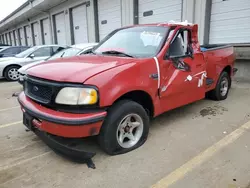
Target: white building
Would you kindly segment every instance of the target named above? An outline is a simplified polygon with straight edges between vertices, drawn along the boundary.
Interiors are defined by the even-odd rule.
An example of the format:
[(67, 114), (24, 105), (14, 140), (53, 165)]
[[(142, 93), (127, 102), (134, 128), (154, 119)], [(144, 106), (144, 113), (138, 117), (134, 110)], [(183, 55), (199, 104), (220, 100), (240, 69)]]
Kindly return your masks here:
[(250, 0), (29, 0), (7, 17), (0, 22), (0, 39), (1, 43), (16, 45), (28, 45), (49, 44), (53, 43), (60, 44), (71, 44), (87, 42), (95, 42), (104, 38), (108, 33), (117, 28), (128, 25), (150, 23), (167, 22), (170, 20), (175, 20), (179, 21), (184, 20), (199, 24), (199, 38), (201, 43), (211, 44), (234, 43), (232, 44), (250, 43)]

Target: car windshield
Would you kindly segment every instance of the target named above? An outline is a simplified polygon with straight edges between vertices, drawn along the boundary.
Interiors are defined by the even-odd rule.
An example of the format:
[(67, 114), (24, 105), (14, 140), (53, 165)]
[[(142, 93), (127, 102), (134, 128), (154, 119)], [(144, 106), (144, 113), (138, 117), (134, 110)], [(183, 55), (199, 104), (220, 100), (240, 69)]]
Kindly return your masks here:
[(53, 60), (58, 58), (67, 57), (76, 56), (81, 50), (82, 49), (74, 48), (70, 48), (63, 50), (59, 52), (47, 59), (48, 60)]
[(144, 58), (151, 57), (155, 56), (162, 46), (163, 43), (169, 29), (168, 27), (146, 26), (142, 26), (136, 27), (121, 29), (111, 33), (108, 37), (107, 36), (93, 52), (97, 54), (110, 55), (114, 55), (132, 57)]
[(30, 48), (16, 55), (15, 56), (15, 57), (20, 58), (24, 58), (29, 55), (37, 49), (39, 48), (37, 47), (33, 47), (31, 48)]

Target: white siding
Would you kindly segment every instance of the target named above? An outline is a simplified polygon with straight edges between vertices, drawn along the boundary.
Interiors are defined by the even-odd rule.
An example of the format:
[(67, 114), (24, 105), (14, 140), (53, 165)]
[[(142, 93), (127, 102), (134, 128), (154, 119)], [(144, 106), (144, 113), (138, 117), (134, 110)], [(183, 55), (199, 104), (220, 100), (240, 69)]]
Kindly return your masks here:
[(10, 37), (11, 45), (14, 46), (15, 44), (14, 45), (14, 40), (13, 31), (12, 31), (9, 33)]
[(18, 34), (18, 30), (15, 30), (14, 33), (16, 44), (18, 47), (20, 44)]
[(121, 0), (98, 0), (98, 6), (99, 24), (99, 32), (100, 40), (102, 39), (112, 31), (116, 29), (121, 27)]
[(73, 29), (72, 27), (74, 38), (74, 43), (76, 44), (83, 43), (87, 43), (88, 41), (88, 33), (87, 16), (87, 10), (86, 5), (82, 5), (72, 9), (72, 21)]
[(26, 45), (25, 40), (24, 32), (23, 28), (20, 28), (18, 29), (20, 38), (21, 45), (25, 46)]
[(43, 30), (42, 36), (43, 35), (44, 44), (48, 44), (47, 45), (52, 43), (51, 40), (52, 42), (51, 38), (52, 40), (51, 36), (50, 23), (50, 22), (48, 18), (41, 21), (41, 22)]
[(180, 21), (181, 21), (182, 9), (182, 0), (139, 0), (139, 23), (141, 24), (152, 23), (167, 22), (171, 20)]
[(212, 5), (211, 15), (210, 30), (210, 37), (209, 41), (211, 44), (226, 43), (249, 43), (250, 41), (250, 0), (229, 0), (225, 1), (219, 0), (213, 0)]
[(33, 34), (32, 32), (33, 45), (36, 46), (34, 45), (39, 45), (40, 44), (39, 33), (39, 25), (37, 22), (32, 24), (32, 28)]
[(32, 44), (31, 30), (30, 26), (25, 26), (26, 38), (28, 47), (29, 46), (33, 45)]
[(65, 17), (64, 13), (60, 13), (60, 14), (55, 15), (55, 31), (56, 35), (57, 43), (58, 44), (64, 45), (67, 44), (66, 37), (66, 32)]
[(0, 35), (1, 43), (4, 44), (4, 41), (2, 35)]
[(10, 45), (8, 44), (10, 44), (9, 39), (9, 34), (7, 33), (5, 33), (6, 44)]

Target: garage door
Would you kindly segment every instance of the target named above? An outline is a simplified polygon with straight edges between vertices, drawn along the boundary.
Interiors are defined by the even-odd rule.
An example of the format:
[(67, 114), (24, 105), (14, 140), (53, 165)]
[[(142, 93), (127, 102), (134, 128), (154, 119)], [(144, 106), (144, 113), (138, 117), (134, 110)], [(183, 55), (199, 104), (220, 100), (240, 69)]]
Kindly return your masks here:
[(15, 45), (14, 40), (13, 30), (12, 32), (11, 30), (10, 35), (11, 45), (15, 46), (13, 45)]
[(25, 40), (24, 32), (23, 28), (19, 28), (18, 32), (19, 32), (20, 39), (21, 45), (25, 46), (26, 45)]
[(4, 35), (1, 35), (1, 40), (3, 44), (5, 44)]
[(1, 41), (4, 45), (5, 44), (4, 35), (1, 35)]
[(226, 1), (218, 0), (213, 0), (212, 5), (210, 25), (210, 37), (209, 41), (211, 44), (226, 43), (249, 43), (250, 41), (250, 0), (230, 0)]
[(47, 44), (48, 45), (52, 43), (51, 36), (50, 27), (50, 23), (49, 19), (45, 19), (41, 21), (42, 32), (43, 40), (43, 44)]
[(171, 20), (180, 21), (181, 21), (182, 9), (182, 0), (157, 0), (139, 0), (139, 6), (138, 4), (139, 12), (139, 23), (142, 24), (150, 23), (167, 22)]
[(56, 42), (57, 44), (66, 45), (66, 33), (65, 22), (65, 18), (64, 13), (59, 14), (55, 15), (55, 28), (56, 38)]
[(15, 43), (16, 45), (20, 45), (18, 36), (18, 32), (17, 31), (19, 30), (15, 30), (14, 33)]
[(40, 44), (39, 33), (39, 25), (36, 21), (36, 23), (34, 23), (30, 26), (32, 26), (32, 35), (33, 45), (36, 46), (34, 45), (39, 45)]
[(87, 19), (87, 10), (86, 5), (82, 5), (72, 9), (72, 26), (74, 39), (73, 43), (76, 44), (83, 43), (87, 43), (88, 41), (88, 36)]
[(6, 32), (5, 37), (6, 44), (10, 44), (9, 41), (9, 37), (7, 33)]
[(98, 2), (98, 6), (99, 24), (99, 32), (100, 40), (102, 39), (112, 31), (116, 29), (121, 27), (121, 0), (99, 0)]
[(31, 30), (30, 26), (25, 26), (25, 30), (27, 43), (28, 46), (32, 46), (32, 39), (31, 34)]

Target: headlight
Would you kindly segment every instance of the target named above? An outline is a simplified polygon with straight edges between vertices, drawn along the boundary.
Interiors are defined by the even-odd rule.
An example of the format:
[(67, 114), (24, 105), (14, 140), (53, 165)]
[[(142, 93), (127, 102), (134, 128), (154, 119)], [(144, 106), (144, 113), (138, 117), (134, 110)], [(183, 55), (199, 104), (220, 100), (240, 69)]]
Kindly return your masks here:
[(62, 89), (61, 89), (58, 94), (56, 98), (55, 102), (59, 104), (72, 105), (92, 105), (97, 103), (98, 99), (98, 95), (96, 90), (92, 88), (78, 88), (70, 87), (66, 87)]

